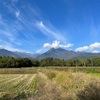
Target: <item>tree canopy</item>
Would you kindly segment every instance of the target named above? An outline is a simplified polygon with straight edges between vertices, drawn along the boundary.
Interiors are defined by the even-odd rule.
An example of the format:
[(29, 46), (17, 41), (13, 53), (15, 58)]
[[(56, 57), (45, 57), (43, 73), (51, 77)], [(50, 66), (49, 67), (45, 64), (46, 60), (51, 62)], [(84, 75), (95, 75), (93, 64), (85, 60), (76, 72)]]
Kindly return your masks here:
[(28, 67), (33, 67), (31, 66), (35, 67), (42, 66), (40, 67), (49, 66), (63, 66), (70, 67), (73, 66), (73, 67), (77, 66), (75, 67), (80, 66), (87, 66), (85, 67), (91, 66), (95, 66), (93, 67), (98, 66), (100, 66), (100, 58), (95, 58), (84, 60), (72, 59), (66, 60), (62, 59), (61, 61), (61, 59), (53, 58), (46, 58), (39, 60), (32, 59), (26, 58), (20, 58), (6, 57), (0, 57), (0, 68), (13, 68)]

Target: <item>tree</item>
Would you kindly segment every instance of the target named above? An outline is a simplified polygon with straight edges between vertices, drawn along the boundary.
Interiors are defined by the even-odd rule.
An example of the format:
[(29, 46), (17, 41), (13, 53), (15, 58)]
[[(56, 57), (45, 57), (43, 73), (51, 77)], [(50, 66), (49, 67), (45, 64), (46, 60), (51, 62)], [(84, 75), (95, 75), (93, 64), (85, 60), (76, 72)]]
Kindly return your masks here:
[(36, 66), (36, 67), (40, 65), (40, 62), (37, 60), (33, 60), (35, 59), (31, 60), (32, 64), (32, 66)]

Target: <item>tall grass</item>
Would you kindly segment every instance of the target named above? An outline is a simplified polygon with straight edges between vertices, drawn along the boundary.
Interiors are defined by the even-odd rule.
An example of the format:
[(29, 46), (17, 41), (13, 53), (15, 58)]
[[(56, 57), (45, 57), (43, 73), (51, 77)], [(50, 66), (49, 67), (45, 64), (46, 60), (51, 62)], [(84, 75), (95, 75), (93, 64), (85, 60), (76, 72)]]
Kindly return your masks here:
[(69, 69), (69, 70), (65, 72), (66, 71), (48, 71), (46, 75), (47, 75), (50, 80), (53, 80), (51, 81), (57, 84), (57, 86), (61, 87), (62, 91), (61, 89), (62, 92), (60, 96), (65, 100), (100, 100), (100, 77), (92, 76), (88, 74), (81, 72), (74, 72), (73, 70)]
[[(25, 73), (26, 73), (33, 72), (30, 74), (21, 74), (20, 75), (21, 71), (18, 73), (19, 69), (13, 69), (17, 74), (0, 74), (0, 100), (21, 100), (19, 99), (26, 100), (100, 100), (100, 78), (99, 76), (97, 77), (93, 75), (86, 73), (78, 71), (72, 70), (74, 69), (69, 69), (66, 71), (60, 71), (52, 69), (38, 68), (39, 69), (32, 68), (31, 70), (29, 69), (23, 69), (22, 72), (25, 71)], [(9, 72), (12, 71), (12, 68), (11, 70), (9, 68)], [(6, 70), (5, 72), (8, 70), (4, 69)]]

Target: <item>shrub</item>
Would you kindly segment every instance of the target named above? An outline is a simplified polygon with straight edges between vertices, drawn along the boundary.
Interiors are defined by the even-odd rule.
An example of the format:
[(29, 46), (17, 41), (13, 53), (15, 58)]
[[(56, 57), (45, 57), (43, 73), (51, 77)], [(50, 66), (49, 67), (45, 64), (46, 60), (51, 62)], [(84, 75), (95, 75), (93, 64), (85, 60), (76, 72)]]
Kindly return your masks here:
[(49, 79), (52, 79), (56, 77), (56, 73), (52, 72), (48, 72), (47, 75)]
[(79, 99), (80, 100), (100, 100), (100, 82), (98, 81), (94, 81), (96, 82), (92, 82), (85, 86), (83, 90), (79, 90), (77, 94), (77, 95)]

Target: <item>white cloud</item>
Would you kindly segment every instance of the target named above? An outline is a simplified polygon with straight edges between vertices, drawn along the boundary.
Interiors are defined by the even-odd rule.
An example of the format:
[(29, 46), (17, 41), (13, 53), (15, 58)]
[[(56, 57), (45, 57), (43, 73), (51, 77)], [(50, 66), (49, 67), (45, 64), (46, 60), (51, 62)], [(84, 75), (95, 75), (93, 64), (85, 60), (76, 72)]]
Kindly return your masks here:
[(42, 46), (45, 48), (51, 48), (51, 44), (47, 43), (46, 43)]
[(85, 46), (77, 48), (76, 51), (82, 52), (85, 51), (90, 50), (94, 50), (94, 51), (98, 49), (100, 49), (100, 43), (98, 42), (96, 42), (88, 46)]
[(100, 51), (96, 50), (95, 50), (91, 53), (100, 53)]
[(42, 50), (40, 49), (35, 52), (37, 53), (41, 53)]
[(95, 43), (90, 45), (89, 48), (89, 49), (93, 50), (98, 49), (100, 49), (100, 43), (96, 42)]
[(62, 35), (61, 36), (61, 32), (60, 32), (56, 29), (53, 27), (54, 26), (49, 23), (45, 24), (44, 25), (43, 21), (39, 21), (41, 22), (36, 22), (36, 27), (44, 34), (48, 36), (51, 36), (58, 40), (62, 41), (66, 41), (65, 37)]
[(75, 50), (81, 52), (88, 50), (88, 46), (83, 46), (85, 47), (80, 47)]
[(42, 46), (45, 48), (69, 48), (73, 46), (73, 44), (68, 44), (66, 45), (60, 44), (60, 41), (56, 41), (58, 40), (54, 41), (53, 42), (52, 44), (48, 43), (46, 43)]
[(60, 47), (65, 48), (69, 48), (73, 46), (73, 44), (68, 44), (66, 45), (60, 45)]

